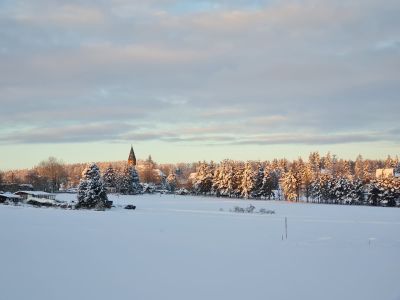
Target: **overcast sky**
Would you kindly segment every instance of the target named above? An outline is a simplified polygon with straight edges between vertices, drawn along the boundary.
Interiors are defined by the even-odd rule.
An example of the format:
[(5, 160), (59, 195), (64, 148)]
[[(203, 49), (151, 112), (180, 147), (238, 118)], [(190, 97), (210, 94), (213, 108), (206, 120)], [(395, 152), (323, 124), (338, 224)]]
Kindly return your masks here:
[(309, 0), (287, 1), (269, 0), (192, 1), (148, 0), (144, 1), (110, 0), (32, 1), (0, 0), (0, 169), (31, 167), (51, 155), (68, 162), (102, 161), (126, 159), (132, 143), (139, 159), (151, 154), (157, 162), (193, 161), (229, 158), (246, 160), (306, 156), (310, 151), (333, 152), (344, 158), (355, 158), (358, 152), (371, 159), (400, 154), (400, 2), (396, 0)]

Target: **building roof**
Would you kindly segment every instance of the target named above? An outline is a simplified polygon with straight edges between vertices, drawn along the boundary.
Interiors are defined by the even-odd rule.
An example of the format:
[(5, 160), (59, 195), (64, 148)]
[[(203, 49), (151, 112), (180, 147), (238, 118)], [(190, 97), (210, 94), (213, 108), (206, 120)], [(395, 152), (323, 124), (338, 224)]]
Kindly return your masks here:
[(0, 193), (0, 197), (3, 197), (11, 199), (20, 199), (22, 198), (18, 195), (13, 194), (9, 192), (5, 192), (7, 193)]
[(136, 163), (136, 159), (135, 154), (133, 148), (133, 146), (131, 146), (130, 153), (128, 159), (128, 164), (134, 165), (135, 167)]
[(18, 191), (13, 194), (18, 194), (18, 193), (30, 195), (37, 196), (45, 196), (56, 195), (54, 194), (49, 193), (42, 191)]

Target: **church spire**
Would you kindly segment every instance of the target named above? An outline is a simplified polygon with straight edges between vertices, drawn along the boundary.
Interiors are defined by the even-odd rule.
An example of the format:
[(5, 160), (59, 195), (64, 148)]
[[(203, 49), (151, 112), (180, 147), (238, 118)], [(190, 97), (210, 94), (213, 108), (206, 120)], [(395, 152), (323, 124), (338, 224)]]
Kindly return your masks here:
[(136, 166), (136, 159), (135, 155), (132, 144), (131, 146), (130, 153), (128, 159), (128, 165), (130, 166), (134, 166), (132, 167)]

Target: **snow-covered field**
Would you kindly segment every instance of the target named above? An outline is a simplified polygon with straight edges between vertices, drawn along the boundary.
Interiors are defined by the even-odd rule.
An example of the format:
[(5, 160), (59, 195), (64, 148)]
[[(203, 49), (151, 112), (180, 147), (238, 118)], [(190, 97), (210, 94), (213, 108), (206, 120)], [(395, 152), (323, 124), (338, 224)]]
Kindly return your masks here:
[[(110, 196), (117, 207), (105, 212), (64, 210), (60, 209), (6, 206), (0, 205), (0, 299), (59, 299), (136, 299), (140, 300), (157, 299), (189, 300), (194, 299), (305, 299), (400, 300), (400, 210), (396, 208), (321, 205), (267, 201), (252, 201), (165, 195), (145, 195), (141, 196)], [(275, 210), (275, 215), (243, 214), (229, 212), (235, 206), (247, 207), (252, 202), (257, 211), (261, 208)], [(284, 218), (288, 218), (288, 239), (281, 240), (285, 231)], [(122, 209), (127, 203), (137, 205), (136, 211)], [(57, 195), (59, 200), (69, 200), (76, 195)]]

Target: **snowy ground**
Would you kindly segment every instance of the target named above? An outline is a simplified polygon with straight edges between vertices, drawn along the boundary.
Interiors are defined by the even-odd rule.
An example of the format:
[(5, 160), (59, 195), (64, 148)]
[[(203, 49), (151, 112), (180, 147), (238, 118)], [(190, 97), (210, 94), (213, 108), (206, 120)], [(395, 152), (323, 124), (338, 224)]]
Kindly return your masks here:
[[(107, 212), (65, 210), (48, 208), (17, 207), (0, 205), (0, 299), (59, 299), (136, 299), (140, 300), (157, 299), (189, 300), (194, 299), (305, 299), (400, 300), (400, 259), (400, 209), (394, 208), (299, 204), (269, 201), (251, 201), (166, 195), (148, 196), (110, 196), (117, 207)], [(246, 207), (250, 203), (257, 207), (275, 210), (275, 215), (241, 214), (228, 212), (235, 206)], [(288, 217), (288, 239), (283, 241), (284, 217)], [(122, 206), (129, 203), (137, 205), (137, 211), (123, 210)], [(70, 200), (75, 195), (57, 195), (57, 199)]]

